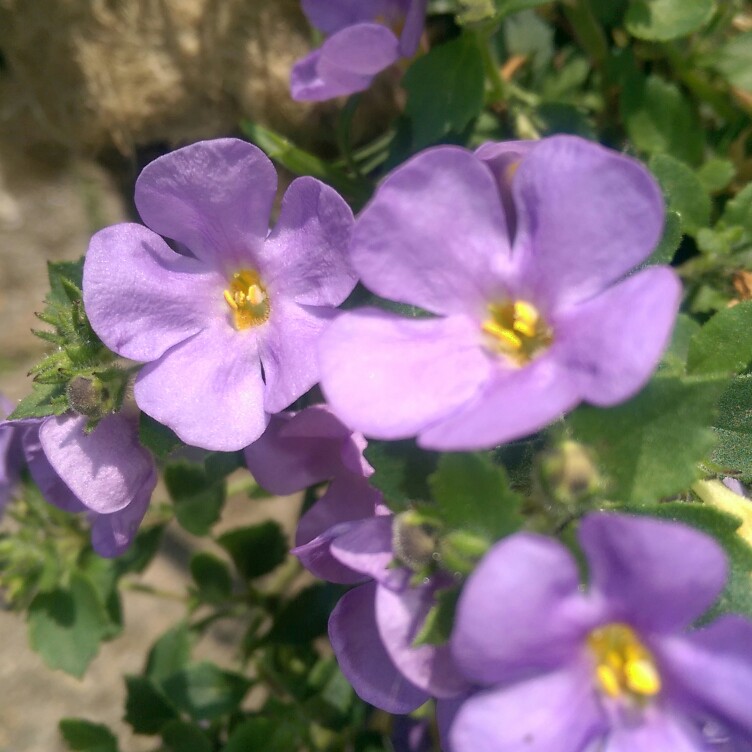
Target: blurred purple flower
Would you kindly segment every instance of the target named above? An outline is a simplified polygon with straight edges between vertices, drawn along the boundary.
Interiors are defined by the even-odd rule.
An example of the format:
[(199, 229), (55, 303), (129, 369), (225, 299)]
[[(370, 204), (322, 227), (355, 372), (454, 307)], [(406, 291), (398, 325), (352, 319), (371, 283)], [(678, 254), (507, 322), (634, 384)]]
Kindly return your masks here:
[(725, 487), (734, 493), (743, 497), (749, 498), (748, 492), (744, 485), (737, 479), (730, 477), (725, 477), (722, 481)]
[(369, 436), (390, 440), (416, 435), (421, 446), (443, 450), (483, 449), (539, 431), (583, 400), (604, 407), (633, 396), (649, 379), (670, 336), (682, 291), (677, 276), (668, 267), (653, 267), (625, 276), (648, 256), (661, 236), (665, 212), (660, 190), (648, 171), (638, 162), (580, 138), (559, 135), (530, 145), (520, 142), (485, 146), (477, 155), (457, 147), (438, 147), (421, 153), (389, 175), (356, 222), (351, 247), (353, 263), (364, 284), (381, 297), (422, 308), (434, 315), (429, 318), (406, 318), (371, 307), (341, 314), (320, 340), (321, 384), (333, 410), (345, 423)]
[(0, 422), (0, 444), (0, 515), (1, 515), (14, 492), (20, 480), (20, 474), (24, 464), (24, 459), (21, 444), (21, 433), (20, 428), (4, 420), (14, 407), (12, 402), (0, 394)]
[(90, 434), (85, 433), (87, 418), (75, 415), (52, 416), (42, 419), (30, 419), (0, 424), (0, 432), (9, 425), (19, 432), (27, 465), (32, 478), (48, 502), (66, 511), (86, 514), (91, 523), (91, 535), (93, 550), (105, 557), (118, 556), (129, 547), (145, 514), (157, 480), (156, 466), (150, 453), (139, 444), (136, 421), (120, 413), (106, 416)]
[(322, 46), (297, 62), (291, 73), (291, 91), (293, 99), (300, 101), (312, 100), (319, 101), (366, 90), (376, 75), (402, 58), (411, 58), (417, 51), (424, 24), (427, 0), (303, 0), (303, 9), (310, 23), (327, 37)]
[(322, 579), (345, 584), (362, 581), (364, 577), (341, 564), (329, 554), (329, 543), (356, 521), (387, 513), (380, 493), (367, 482), (373, 470), (362, 455), (366, 444), (362, 435), (353, 433), (324, 405), (315, 405), (297, 413), (283, 413), (273, 416), (265, 433), (245, 450), (247, 465), (259, 485), (274, 494), (287, 495), (329, 480), (326, 492), (302, 515), (297, 528), (295, 554), (311, 572)]
[(583, 593), (577, 562), (561, 542), (524, 532), (501, 541), (487, 554), (468, 581), (459, 602), (451, 646), (457, 666), (479, 689), (466, 699), (445, 704), (440, 713), (450, 752), (582, 752), (596, 748), (605, 752), (699, 752), (718, 748), (711, 744), (729, 744), (728, 749), (741, 750), (752, 733), (752, 621), (728, 615), (701, 629), (687, 630), (717, 599), (727, 577), (725, 554), (712, 538), (684, 525), (647, 518), (613, 514), (592, 514), (582, 521), (578, 536), (589, 566), (589, 590)]
[[(269, 232), (269, 218), (278, 181), (273, 165), (258, 148), (237, 139), (222, 139), (197, 143), (166, 155), (145, 166), (136, 184), (135, 201), (141, 217), (151, 229), (135, 224), (119, 224), (100, 231), (91, 239), (84, 270), (84, 304), (93, 327), (106, 345), (125, 358), (147, 363), (135, 382), (135, 399), (143, 411), (174, 430), (186, 443), (211, 450), (232, 451), (241, 449), (262, 435), (270, 415), (283, 409), (317, 383), (316, 341), (338, 304), (344, 300), (357, 282), (346, 255), (353, 214), (338, 193), (311, 177), (295, 179), (284, 196), (277, 226)], [(159, 235), (174, 239), (183, 252), (175, 253)]]

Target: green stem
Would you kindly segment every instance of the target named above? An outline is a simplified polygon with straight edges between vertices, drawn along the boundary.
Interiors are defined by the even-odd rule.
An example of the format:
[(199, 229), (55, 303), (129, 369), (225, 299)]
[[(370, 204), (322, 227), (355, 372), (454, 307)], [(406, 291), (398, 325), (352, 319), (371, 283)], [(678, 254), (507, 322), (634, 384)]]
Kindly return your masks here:
[(492, 104), (506, 101), (508, 97), (507, 85), (501, 74), (499, 63), (491, 48), (491, 39), (494, 29), (483, 28), (477, 31), (473, 32), (482, 58), (487, 80), (490, 85), (490, 90), (488, 104)]
[(609, 54), (609, 47), (607, 39), (600, 24), (593, 13), (589, 0), (565, 0), (563, 6), (565, 16), (573, 28), (575, 34), (582, 47), (591, 59), (595, 67), (600, 68), (604, 66)]

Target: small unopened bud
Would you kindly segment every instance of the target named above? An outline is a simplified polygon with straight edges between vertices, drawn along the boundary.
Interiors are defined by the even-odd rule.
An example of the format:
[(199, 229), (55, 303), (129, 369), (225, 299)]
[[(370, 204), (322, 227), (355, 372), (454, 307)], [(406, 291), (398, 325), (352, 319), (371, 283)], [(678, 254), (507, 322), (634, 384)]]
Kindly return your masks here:
[(461, 9), (457, 15), (457, 19), (460, 24), (470, 24), (488, 20), (495, 17), (497, 12), (493, 0), (460, 0), (459, 4)]
[(552, 500), (565, 505), (575, 505), (595, 495), (601, 486), (601, 480), (597, 469), (587, 448), (574, 441), (567, 440), (540, 455), (538, 459), (538, 481), (545, 496)]
[(441, 568), (456, 575), (466, 576), (472, 572), (479, 561), (489, 549), (489, 541), (484, 537), (465, 530), (456, 530), (443, 537), (440, 543), (439, 551)]
[(392, 544), (395, 557), (415, 572), (421, 570), (432, 562), (437, 544), (436, 538), (431, 527), (419, 513), (412, 511), (408, 511), (398, 514), (395, 518), (393, 527)]
[(67, 395), (70, 408), (81, 415), (91, 418), (98, 419), (112, 411), (112, 399), (108, 386), (96, 377), (89, 377), (77, 376), (69, 382), (67, 389)]

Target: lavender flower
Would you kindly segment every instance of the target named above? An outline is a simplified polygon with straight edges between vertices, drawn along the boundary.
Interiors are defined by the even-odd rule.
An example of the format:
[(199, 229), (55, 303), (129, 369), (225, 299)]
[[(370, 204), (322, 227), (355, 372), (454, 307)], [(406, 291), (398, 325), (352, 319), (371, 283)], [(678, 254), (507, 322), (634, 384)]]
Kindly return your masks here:
[[(262, 435), (270, 414), (282, 410), (317, 382), (316, 340), (337, 306), (357, 282), (345, 256), (352, 220), (351, 211), (337, 193), (313, 178), (297, 178), (285, 193), (276, 229), (269, 233), (268, 224), (277, 181), (273, 165), (256, 146), (231, 138), (197, 143), (164, 156), (147, 165), (136, 183), (135, 204), (150, 229), (134, 224), (121, 224), (102, 230), (92, 238), (84, 269), (84, 303), (93, 327), (106, 345), (124, 357), (146, 363), (135, 383), (135, 399), (143, 411), (174, 430), (187, 443), (210, 450), (240, 450)], [(157, 233), (175, 240), (183, 252), (175, 253)]]
[(652, 267), (624, 277), (649, 255), (661, 235), (664, 215), (662, 195), (650, 174), (638, 162), (576, 137), (557, 136), (527, 146), (517, 143), (488, 148), (479, 156), (457, 147), (440, 147), (423, 152), (390, 174), (357, 220), (351, 247), (353, 262), (364, 284), (380, 296), (423, 308), (434, 316), (412, 320), (370, 307), (342, 314), (320, 340), (322, 386), (334, 411), (350, 426), (368, 435), (389, 440), (415, 435), (423, 447), (446, 450), (484, 449), (537, 431), (583, 400), (604, 407), (633, 396), (648, 380), (668, 340), (676, 315), (681, 289), (677, 276), (667, 267)]
[(306, 567), (319, 578), (345, 584), (363, 581), (363, 576), (338, 562), (329, 552), (330, 542), (357, 521), (388, 513), (382, 502), (382, 495), (367, 482), (373, 470), (362, 455), (366, 442), (361, 434), (354, 434), (324, 405), (316, 405), (297, 413), (282, 413), (273, 417), (264, 435), (245, 450), (246, 462), (257, 483), (274, 494), (287, 495), (326, 481), (330, 481), (325, 493), (302, 515), (297, 528), (295, 553)]
[(303, 9), (310, 23), (327, 37), (322, 46), (295, 64), (291, 77), (291, 91), (293, 99), (300, 101), (310, 100), (321, 101), (366, 90), (376, 75), (402, 58), (410, 58), (416, 53), (423, 29), (427, 0), (303, 0)]
[(752, 734), (752, 622), (728, 615), (699, 630), (687, 629), (715, 601), (723, 587), (727, 571), (724, 553), (712, 539), (693, 529), (674, 523), (615, 514), (593, 514), (583, 520), (578, 535), (589, 565), (589, 590), (582, 592), (577, 562), (561, 543), (535, 534), (519, 533), (495, 545), (469, 579), (461, 597), (451, 643), (456, 666), (479, 688), (473, 695), (442, 707), (451, 752), (583, 752), (596, 749), (606, 752), (701, 752), (728, 743), (728, 749), (738, 749)]
[(31, 419), (0, 424), (0, 431), (9, 426), (20, 432), (25, 457), (31, 476), (48, 502), (66, 511), (86, 514), (91, 522), (92, 547), (102, 556), (113, 557), (121, 554), (129, 547), (145, 514), (157, 480), (155, 463), (150, 453), (139, 445), (136, 421), (120, 413), (106, 416), (90, 434), (85, 433), (87, 418), (75, 415), (52, 416), (41, 420)]
[[(0, 425), (0, 515), (1, 515), (19, 483), (20, 475), (24, 462), (20, 439), (20, 433), (18, 428), (10, 423), (3, 421)], [(13, 410), (13, 404), (4, 396), (0, 394), (0, 420), (4, 419)]]

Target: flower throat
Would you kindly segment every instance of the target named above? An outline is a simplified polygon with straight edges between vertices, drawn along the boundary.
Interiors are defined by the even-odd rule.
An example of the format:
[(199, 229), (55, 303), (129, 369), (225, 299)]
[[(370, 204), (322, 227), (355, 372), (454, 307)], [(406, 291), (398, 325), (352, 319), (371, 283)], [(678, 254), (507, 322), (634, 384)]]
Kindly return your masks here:
[(552, 334), (536, 307), (526, 301), (519, 300), (500, 304), (488, 305), (489, 318), (482, 323), (482, 330), (488, 337), (488, 341), (492, 350), (506, 356), (518, 365), (525, 365), (552, 343)]
[(224, 298), (232, 312), (234, 326), (238, 331), (261, 325), (268, 319), (270, 311), (269, 299), (265, 288), (261, 282), (258, 273), (253, 270), (243, 269), (234, 273), (228, 289), (223, 292)]

